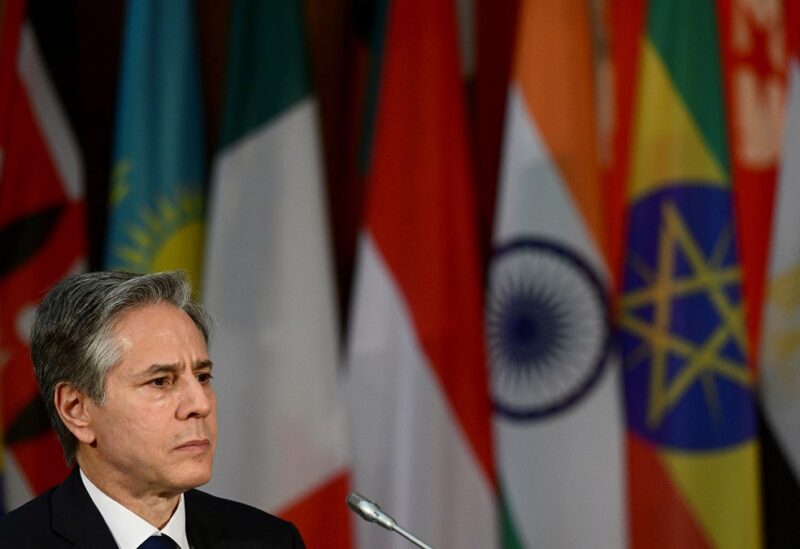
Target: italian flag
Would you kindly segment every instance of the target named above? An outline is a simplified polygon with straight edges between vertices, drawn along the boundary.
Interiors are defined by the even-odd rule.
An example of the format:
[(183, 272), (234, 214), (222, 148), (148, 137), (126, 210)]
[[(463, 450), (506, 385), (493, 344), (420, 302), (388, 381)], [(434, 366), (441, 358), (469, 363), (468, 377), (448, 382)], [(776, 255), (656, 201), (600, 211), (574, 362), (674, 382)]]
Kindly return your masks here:
[(216, 366), (214, 382), (218, 398), (219, 436), (211, 491), (261, 508), (295, 522), (309, 547), (350, 547), (350, 518), (345, 504), (349, 475), (343, 407), (339, 392), (336, 307), (318, 131), (318, 114), (309, 79), (301, 2), (267, 2), (255, 1), (233, 2), (222, 143), (213, 168), (204, 292), (204, 301), (218, 322), (210, 352)]
[[(383, 43), (371, 155), (368, 169), (366, 211), (359, 239), (348, 348), (348, 401), (354, 446), (354, 488), (378, 502), (404, 527), (435, 547), (496, 547), (498, 543), (489, 410), (486, 385), (480, 276), (473, 185), (467, 140), (466, 109), (460, 73), (453, 2), (402, 1), (388, 2)], [(406, 541), (371, 524), (359, 523), (358, 547), (406, 547)]]

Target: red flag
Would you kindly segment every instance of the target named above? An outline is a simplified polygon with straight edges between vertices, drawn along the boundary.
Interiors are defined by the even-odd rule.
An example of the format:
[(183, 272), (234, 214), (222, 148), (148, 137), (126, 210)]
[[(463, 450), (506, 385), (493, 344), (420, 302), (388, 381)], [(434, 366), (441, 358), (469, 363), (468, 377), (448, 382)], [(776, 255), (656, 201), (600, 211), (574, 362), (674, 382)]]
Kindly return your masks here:
[(20, 0), (10, 0), (6, 5), (0, 62), (0, 246), (3, 251), (0, 268), (0, 410), (6, 447), (5, 484), (18, 488), (7, 498), (6, 507), (11, 509), (62, 480), (67, 472), (62, 452), (48, 421), (38, 390), (29, 356), (28, 335), (35, 306), (46, 290), (64, 276), (82, 268), (85, 248), (85, 223), (81, 158), (41, 57), (35, 35), (25, 16), (25, 3)]
[(786, 57), (785, 46), (786, 35), (783, 5), (779, 2), (751, 2), (743, 0), (721, 0), (718, 4), (718, 18), (720, 22), (722, 54), (730, 144), (732, 187), (739, 232), (750, 361), (758, 367), (762, 304), (769, 247), (764, 245), (770, 238), (773, 204), (783, 122)]
[[(349, 337), (349, 401), (354, 442), (354, 484), (391, 510), (400, 524), (413, 525), (416, 534), (434, 546), (495, 547), (495, 489), (483, 340), (480, 273), (472, 178), (467, 137), (466, 108), (459, 69), (454, 5), (446, 2), (393, 1), (388, 6), (370, 162), (364, 226), (360, 235)], [(382, 546), (384, 533), (368, 524), (359, 524), (358, 539), (362, 547)]]

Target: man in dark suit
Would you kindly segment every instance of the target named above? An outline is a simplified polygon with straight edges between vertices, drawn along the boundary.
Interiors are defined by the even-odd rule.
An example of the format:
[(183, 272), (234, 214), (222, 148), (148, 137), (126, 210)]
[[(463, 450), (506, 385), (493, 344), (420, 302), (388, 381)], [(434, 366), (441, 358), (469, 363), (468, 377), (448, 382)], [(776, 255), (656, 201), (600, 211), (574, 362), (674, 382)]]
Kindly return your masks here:
[(191, 549), (226, 547), (302, 548), (304, 544), (293, 525), (256, 509), (194, 490), (210, 479), (216, 440), (216, 399), (211, 383), (212, 364), (207, 349), (211, 321), (203, 308), (192, 300), (190, 284), (182, 273), (136, 275), (125, 273), (91, 273), (70, 278), (53, 288), (37, 310), (31, 335), (31, 352), (41, 392), (69, 464), (78, 465), (65, 482), (0, 519), (0, 547), (172, 548)]

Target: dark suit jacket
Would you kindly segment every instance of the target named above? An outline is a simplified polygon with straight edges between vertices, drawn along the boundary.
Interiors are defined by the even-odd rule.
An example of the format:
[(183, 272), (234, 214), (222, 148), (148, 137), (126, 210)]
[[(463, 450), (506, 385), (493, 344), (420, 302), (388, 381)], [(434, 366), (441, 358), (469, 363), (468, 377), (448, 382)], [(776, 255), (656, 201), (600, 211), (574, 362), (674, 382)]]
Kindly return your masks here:
[[(117, 546), (101, 514), (92, 501), (82, 482), (77, 467), (63, 483), (8, 514), (0, 520), (0, 549), (55, 548), (113, 549)], [(247, 505), (219, 498), (197, 490), (185, 492), (186, 522), (187, 538), (194, 549), (218, 548), (243, 549), (249, 548), (280, 549), (303, 549), (304, 545), (300, 535), (292, 524)]]

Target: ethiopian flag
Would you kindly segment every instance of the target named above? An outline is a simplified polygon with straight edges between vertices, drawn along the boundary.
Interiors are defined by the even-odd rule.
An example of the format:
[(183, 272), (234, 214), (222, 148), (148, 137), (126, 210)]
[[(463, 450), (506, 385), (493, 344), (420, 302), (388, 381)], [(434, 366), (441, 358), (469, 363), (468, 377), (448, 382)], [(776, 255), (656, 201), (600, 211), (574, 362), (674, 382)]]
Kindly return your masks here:
[(630, 537), (632, 547), (758, 547), (761, 543), (757, 429), (752, 373), (749, 367), (736, 230), (733, 218), (723, 96), (714, 4), (711, 0), (654, 0), (650, 5), (641, 48), (629, 186), (629, 227), (620, 314), (628, 436)]
[(131, 0), (127, 5), (122, 53), (112, 175), (111, 203), (105, 264), (110, 269), (145, 272), (184, 268), (197, 284), (203, 243), (204, 133), (193, 3), (188, 0), (161, 2), (150, 0)]

